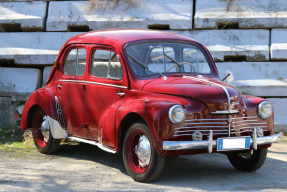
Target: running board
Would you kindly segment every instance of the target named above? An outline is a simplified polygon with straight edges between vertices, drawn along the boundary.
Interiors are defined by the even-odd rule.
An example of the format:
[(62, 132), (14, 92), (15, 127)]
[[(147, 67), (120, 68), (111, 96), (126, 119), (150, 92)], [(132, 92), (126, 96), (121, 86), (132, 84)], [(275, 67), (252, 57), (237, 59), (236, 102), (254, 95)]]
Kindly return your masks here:
[(84, 139), (76, 137), (68, 137), (66, 138), (81, 142), (86, 143), (93, 145), (95, 145), (101, 149), (107, 152), (115, 154), (116, 152), (117, 151), (108, 148), (99, 143), (97, 143), (97, 142)]

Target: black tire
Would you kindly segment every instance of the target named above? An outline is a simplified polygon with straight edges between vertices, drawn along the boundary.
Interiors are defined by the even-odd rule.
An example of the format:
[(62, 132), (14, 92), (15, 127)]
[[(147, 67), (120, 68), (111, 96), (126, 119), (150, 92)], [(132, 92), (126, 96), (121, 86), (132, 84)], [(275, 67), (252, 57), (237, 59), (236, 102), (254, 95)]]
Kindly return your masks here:
[(49, 134), (48, 141), (45, 141), (44, 137), (40, 129), (39, 129), (43, 120), (44, 115), (45, 117), (45, 113), (39, 106), (34, 112), (32, 120), (33, 129), (32, 132), (34, 143), (37, 149), (40, 153), (47, 154), (52, 154), (56, 152), (59, 149), (60, 145), (61, 139), (54, 139), (52, 135), (50, 128), (49, 130)]
[[(156, 150), (155, 149), (151, 133), (148, 126), (146, 125), (142, 122), (137, 122), (132, 125), (129, 128), (125, 136), (123, 146), (123, 159), (125, 167), (128, 173), (135, 181), (142, 182), (149, 182), (155, 180), (161, 173), (163, 169), (165, 161), (165, 157), (158, 154)], [(138, 136), (138, 140), (142, 135), (146, 136), (146, 138), (148, 138), (150, 145), (150, 160), (148, 166), (140, 168), (137, 169), (140, 171), (134, 170), (136, 169), (138, 158), (134, 161), (132, 160), (135, 154), (134, 155), (130, 148), (134, 148), (133, 147), (134, 140), (135, 142)], [(136, 135), (139, 133), (139, 136)]]
[(257, 170), (264, 164), (267, 154), (268, 149), (266, 148), (262, 148), (264, 149), (259, 149), (253, 152), (253, 153), (250, 159), (248, 159), (244, 157), (239, 157), (235, 155), (228, 155), (228, 158), (231, 164), (238, 170), (244, 172), (252, 172)]

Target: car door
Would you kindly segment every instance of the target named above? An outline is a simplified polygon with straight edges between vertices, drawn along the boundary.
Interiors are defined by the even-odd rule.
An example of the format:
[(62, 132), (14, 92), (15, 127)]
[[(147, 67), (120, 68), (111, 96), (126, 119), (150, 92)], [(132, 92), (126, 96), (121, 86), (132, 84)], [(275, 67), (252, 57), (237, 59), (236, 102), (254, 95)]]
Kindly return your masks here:
[(83, 104), (84, 94), (85, 79), (86, 57), (87, 53), (85, 45), (75, 45), (68, 48), (65, 52), (64, 57), (62, 61), (63, 65), (61, 67), (57, 88), (58, 93), (60, 98), (59, 99), (62, 106), (66, 108), (64, 115), (67, 126), (68, 134), (81, 137), (87, 137), (86, 126), (85, 128), (84, 109), (84, 102)]
[(96, 140), (103, 143), (103, 144), (111, 147), (115, 147), (116, 137), (116, 132), (115, 134), (116, 126), (116, 122), (115, 120), (117, 108), (126, 100), (127, 84), (127, 76), (125, 72), (123, 63), (120, 62), (120, 57), (117, 51), (108, 47), (100, 46), (101, 47), (95, 46), (91, 48), (90, 56), (89, 71), (86, 77), (86, 88), (84, 96), (85, 119), (88, 127), (87, 132), (89, 139)]

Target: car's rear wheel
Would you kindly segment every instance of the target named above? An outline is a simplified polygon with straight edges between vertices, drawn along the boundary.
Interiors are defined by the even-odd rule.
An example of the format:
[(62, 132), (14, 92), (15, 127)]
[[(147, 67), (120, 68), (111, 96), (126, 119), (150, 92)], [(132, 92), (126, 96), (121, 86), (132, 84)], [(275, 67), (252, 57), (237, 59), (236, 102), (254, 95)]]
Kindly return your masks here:
[(237, 170), (245, 172), (250, 172), (258, 170), (264, 163), (267, 155), (267, 148), (262, 148), (264, 149), (259, 149), (253, 152), (253, 153), (250, 158), (244, 157), (246, 156), (228, 155), (228, 158), (230, 162)]
[(135, 181), (144, 182), (149, 182), (155, 180), (160, 174), (164, 166), (165, 158), (164, 156), (159, 155), (155, 149), (151, 133), (147, 125), (142, 122), (138, 122), (131, 125), (126, 134), (124, 139), (123, 150), (123, 158), (126, 169), (128, 173)]
[(54, 153), (58, 150), (60, 145), (61, 139), (54, 139), (52, 135), (47, 117), (44, 111), (39, 107), (34, 111), (32, 122), (33, 124), (33, 131), (32, 131), (34, 143), (38, 151), (44, 154), (50, 154)]

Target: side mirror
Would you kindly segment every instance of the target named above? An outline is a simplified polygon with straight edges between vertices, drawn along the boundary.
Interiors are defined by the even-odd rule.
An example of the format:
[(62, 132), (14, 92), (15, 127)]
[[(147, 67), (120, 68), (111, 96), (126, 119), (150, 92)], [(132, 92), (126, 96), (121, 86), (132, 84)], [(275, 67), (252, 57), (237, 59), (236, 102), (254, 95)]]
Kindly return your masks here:
[(225, 78), (227, 82), (232, 82), (234, 79), (232, 72), (230, 70), (226, 70), (226, 77)]

